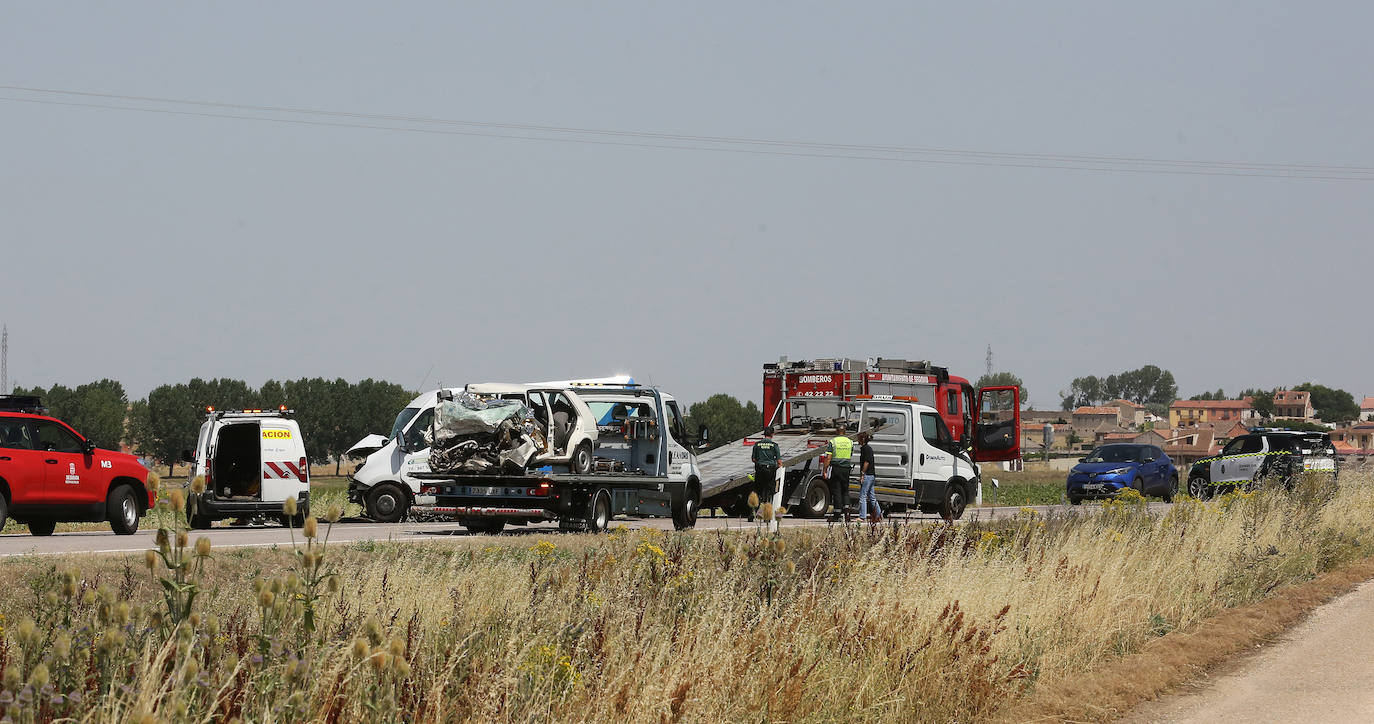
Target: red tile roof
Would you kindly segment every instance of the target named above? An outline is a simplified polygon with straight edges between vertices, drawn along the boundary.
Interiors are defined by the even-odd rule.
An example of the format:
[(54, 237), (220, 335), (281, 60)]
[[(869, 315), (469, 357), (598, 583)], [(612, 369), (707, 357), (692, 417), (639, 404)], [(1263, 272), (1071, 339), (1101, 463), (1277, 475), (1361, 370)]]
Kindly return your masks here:
[(1073, 412), (1074, 415), (1111, 415), (1115, 416), (1120, 414), (1119, 408), (1112, 406), (1102, 406), (1094, 407), (1085, 406), (1077, 408)]
[(1115, 399), (1117, 400), (1112, 400), (1110, 404), (1117, 406), (1127, 406), (1138, 409), (1142, 409), (1145, 407), (1132, 401), (1123, 399)]
[(1275, 404), (1299, 404), (1306, 403), (1310, 398), (1310, 392), (1306, 391), (1302, 391), (1280, 390), (1275, 393), (1274, 400)]
[(1366, 396), (1362, 401), (1360, 405), (1362, 410), (1374, 410), (1374, 396)]

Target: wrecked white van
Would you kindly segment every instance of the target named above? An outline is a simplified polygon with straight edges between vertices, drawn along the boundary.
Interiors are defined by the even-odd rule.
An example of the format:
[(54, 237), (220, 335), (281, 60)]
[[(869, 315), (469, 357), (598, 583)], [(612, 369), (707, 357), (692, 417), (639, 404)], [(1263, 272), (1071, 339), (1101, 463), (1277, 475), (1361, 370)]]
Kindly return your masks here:
[(366, 459), (351, 476), (348, 500), (363, 506), (368, 517), (379, 522), (399, 521), (412, 505), (433, 506), (434, 497), (420, 494), (422, 481), (415, 474), (430, 473), (430, 445), (428, 434), (433, 428), (436, 407), (442, 399), (450, 400), (465, 394), (522, 401), (531, 410), (542, 437), (541, 448), (531, 460), (533, 466), (552, 466), (570, 471), (588, 472), (592, 469), (597, 430), (595, 417), (586, 404), (569, 388), (583, 380), (568, 380), (557, 382), (524, 384), (486, 383), (430, 391), (419, 396), (397, 415), (389, 436), (370, 435), (357, 443), (345, 454)]

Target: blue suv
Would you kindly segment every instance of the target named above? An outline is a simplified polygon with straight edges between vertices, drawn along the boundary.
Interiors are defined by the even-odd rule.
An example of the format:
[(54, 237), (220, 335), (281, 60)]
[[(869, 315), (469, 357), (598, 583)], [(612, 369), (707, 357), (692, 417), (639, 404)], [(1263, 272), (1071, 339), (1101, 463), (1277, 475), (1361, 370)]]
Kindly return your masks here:
[(1110, 498), (1128, 488), (1133, 488), (1144, 496), (1158, 496), (1171, 503), (1178, 488), (1178, 471), (1171, 459), (1158, 447), (1151, 445), (1122, 443), (1098, 446), (1067, 474), (1066, 494), (1071, 504), (1078, 505), (1085, 499)]

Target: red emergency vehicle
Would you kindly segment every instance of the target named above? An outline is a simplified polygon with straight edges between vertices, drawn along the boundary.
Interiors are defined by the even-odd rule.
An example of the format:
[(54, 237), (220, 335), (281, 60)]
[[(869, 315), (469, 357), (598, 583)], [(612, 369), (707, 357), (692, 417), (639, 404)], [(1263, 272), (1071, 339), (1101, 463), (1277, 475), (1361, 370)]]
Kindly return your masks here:
[(56, 522), (110, 522), (115, 533), (126, 535), (137, 531), (140, 518), (155, 504), (155, 493), (147, 486), (149, 472), (133, 455), (102, 449), (58, 419), (44, 415), (38, 397), (0, 395), (0, 526), (7, 517), (26, 524), (35, 536), (52, 535)]

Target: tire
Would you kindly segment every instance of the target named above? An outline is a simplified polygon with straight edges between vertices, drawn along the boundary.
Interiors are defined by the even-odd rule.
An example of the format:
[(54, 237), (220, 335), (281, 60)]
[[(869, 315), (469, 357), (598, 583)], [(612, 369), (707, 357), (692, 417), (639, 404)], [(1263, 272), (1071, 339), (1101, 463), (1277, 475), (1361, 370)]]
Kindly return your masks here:
[(3, 528), (7, 519), (8, 509), (8, 499), (1, 495), (0, 496), (0, 528)]
[(946, 489), (941, 504), (940, 515), (948, 521), (953, 521), (961, 518), (965, 510), (967, 503), (962, 485), (950, 484)]
[(700, 491), (697, 482), (689, 481), (686, 485), (681, 499), (673, 505), (673, 517), (675, 530), (683, 530), (693, 528), (696, 522), (700, 504)]
[(1211, 489), (1206, 480), (1199, 476), (1194, 476), (1189, 479), (1187, 492), (1190, 496), (1201, 500), (1205, 500), (1211, 498)]
[(592, 533), (602, 533), (608, 528), (612, 515), (610, 493), (605, 489), (597, 489), (589, 499), (584, 518), (586, 531)]
[(303, 528), (305, 520), (310, 514), (308, 505), (299, 505), (297, 515), (288, 518), (286, 515), (279, 516), (278, 520), (283, 527), (289, 527), (297, 529)]
[(827, 480), (817, 473), (809, 478), (805, 485), (802, 503), (798, 510), (801, 517), (808, 518), (822, 518), (826, 513), (830, 504), (831, 492)]
[(1074, 496), (1076, 497), (1069, 497), (1069, 501), (1071, 505), (1081, 505), (1083, 501), (1083, 498)]
[(1179, 483), (1178, 478), (1176, 475), (1170, 478), (1169, 484), (1163, 497), (1163, 501), (1166, 503), (1172, 503), (1178, 491)]
[(186, 517), (190, 528), (196, 530), (202, 530), (211, 528), (212, 521), (208, 516), (196, 513), (197, 507), (197, 497), (194, 493), (188, 496), (186, 511)]
[(400, 521), (408, 509), (408, 500), (406, 494), (397, 486), (389, 483), (376, 486), (369, 493), (367, 497), (367, 509), (368, 517), (377, 522), (392, 523)]
[(129, 486), (125, 485), (116, 488), (111, 492), (107, 500), (107, 516), (115, 533), (119, 535), (130, 535), (137, 532), (139, 520), (141, 513), (133, 491)]
[(55, 529), (55, 521), (45, 519), (29, 520), (28, 525), (31, 535), (36, 536), (44, 537), (52, 535)]
[(504, 520), (493, 518), (467, 518), (460, 521), (463, 526), (469, 531), (474, 534), (480, 534), (495, 535), (502, 532), (506, 524)]
[(570, 461), (570, 469), (573, 474), (580, 475), (585, 475), (591, 473), (594, 467), (594, 462), (591, 443), (586, 440), (578, 445), (574, 452)]

